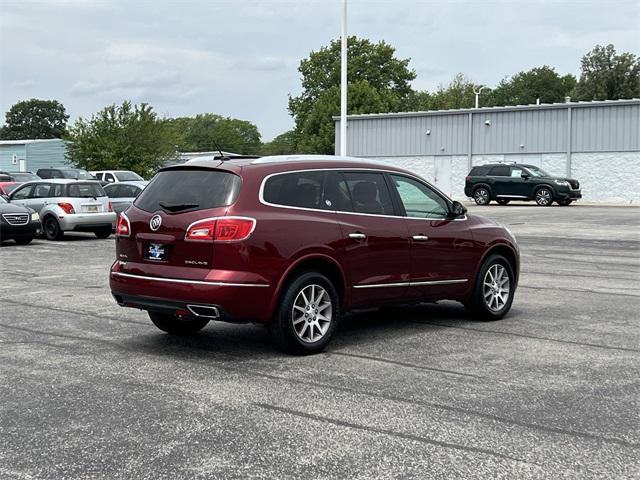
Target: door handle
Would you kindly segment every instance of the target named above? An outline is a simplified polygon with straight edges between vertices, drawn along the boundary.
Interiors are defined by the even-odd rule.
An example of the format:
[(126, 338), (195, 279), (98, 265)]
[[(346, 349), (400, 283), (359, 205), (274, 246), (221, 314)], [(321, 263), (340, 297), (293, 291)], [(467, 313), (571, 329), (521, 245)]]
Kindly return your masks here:
[(426, 241), (430, 238), (428, 236), (422, 235), (415, 235), (411, 238), (415, 241)]
[(349, 238), (354, 239), (365, 239), (366, 237), (367, 236), (363, 233), (359, 232), (355, 232), (353, 233), (349, 233), (348, 236)]

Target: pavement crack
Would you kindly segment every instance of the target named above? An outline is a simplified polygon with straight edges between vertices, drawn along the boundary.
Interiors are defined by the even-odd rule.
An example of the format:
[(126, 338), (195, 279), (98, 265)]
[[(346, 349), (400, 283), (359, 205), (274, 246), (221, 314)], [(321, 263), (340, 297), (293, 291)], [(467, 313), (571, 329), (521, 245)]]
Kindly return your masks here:
[(425, 444), (457, 450), (488, 455), (502, 459), (540, 466), (540, 464), (523, 459), (500, 453), (493, 450), (478, 447), (468, 446), (431, 439), (417, 435), (390, 430), (371, 426), (367, 426), (332, 418), (308, 413), (283, 407), (262, 403), (252, 403), (257, 407), (272, 411), (330, 424), (337, 426), (364, 431), (377, 434), (391, 436), (399, 439), (413, 441)]
[(363, 359), (405, 367), (421, 370), (432, 371), (459, 376), (482, 379), (486, 378), (485, 377), (478, 375), (466, 373), (450, 370), (424, 366), (411, 363), (393, 360), (384, 358), (352, 353), (338, 352), (327, 352), (328, 355), (336, 355)]

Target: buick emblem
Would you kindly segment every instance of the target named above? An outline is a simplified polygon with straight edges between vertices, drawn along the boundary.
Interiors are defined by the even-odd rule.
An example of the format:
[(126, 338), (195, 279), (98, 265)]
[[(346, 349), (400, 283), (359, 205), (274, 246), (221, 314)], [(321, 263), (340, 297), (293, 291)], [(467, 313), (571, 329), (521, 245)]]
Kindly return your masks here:
[(149, 224), (151, 229), (151, 230), (156, 231), (160, 228), (162, 221), (160, 215), (154, 215), (151, 219)]

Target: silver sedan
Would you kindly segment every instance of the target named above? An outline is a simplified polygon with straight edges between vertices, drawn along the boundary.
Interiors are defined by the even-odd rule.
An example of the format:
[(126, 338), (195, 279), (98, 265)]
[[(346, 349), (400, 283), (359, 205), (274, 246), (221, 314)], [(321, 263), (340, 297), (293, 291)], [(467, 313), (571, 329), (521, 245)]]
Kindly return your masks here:
[(147, 181), (125, 181), (110, 184), (105, 186), (104, 189), (112, 204), (114, 211), (118, 214), (128, 208), (149, 182)]

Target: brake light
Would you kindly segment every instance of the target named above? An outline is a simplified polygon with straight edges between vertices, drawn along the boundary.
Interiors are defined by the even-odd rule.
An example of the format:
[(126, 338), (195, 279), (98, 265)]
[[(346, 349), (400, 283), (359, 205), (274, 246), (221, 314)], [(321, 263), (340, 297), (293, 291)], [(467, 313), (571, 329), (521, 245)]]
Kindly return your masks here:
[(248, 238), (255, 226), (256, 221), (252, 218), (240, 217), (221, 217), (216, 221), (215, 236), (215, 241), (239, 241)]
[(69, 203), (65, 202), (58, 203), (58, 205), (66, 214), (74, 214), (75, 212), (73, 205)]
[(195, 222), (188, 227), (184, 240), (193, 241), (211, 241), (226, 242), (246, 240), (254, 230), (256, 223), (255, 219), (244, 217), (216, 217), (202, 220)]
[(110, 200), (108, 203), (108, 212), (113, 212), (113, 208), (112, 203)]
[(130, 237), (131, 231), (130, 222), (128, 218), (124, 213), (119, 213), (116, 229), (116, 236), (125, 237)]

